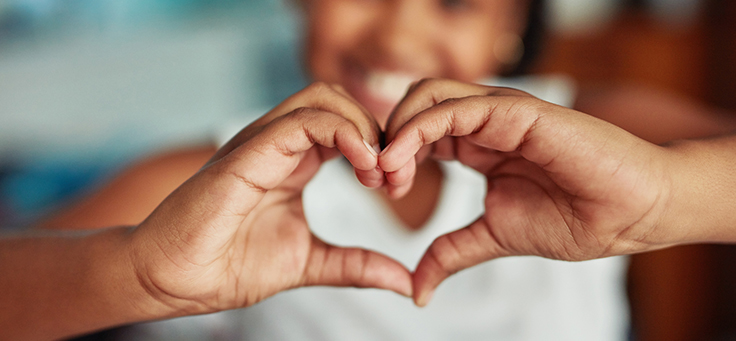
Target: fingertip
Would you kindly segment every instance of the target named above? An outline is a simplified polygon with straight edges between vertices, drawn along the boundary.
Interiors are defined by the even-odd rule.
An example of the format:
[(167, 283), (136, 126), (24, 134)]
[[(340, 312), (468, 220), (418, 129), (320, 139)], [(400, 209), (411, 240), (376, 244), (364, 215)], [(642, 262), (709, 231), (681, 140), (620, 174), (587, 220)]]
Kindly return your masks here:
[(408, 298), (413, 298), (413, 286), (410, 274), (407, 280), (403, 281), (402, 280), (403, 284), (398, 285), (395, 291), (398, 294)]
[(451, 275), (440, 263), (432, 251), (436, 244), (433, 243), (422, 258), (416, 268), (412, 276), (412, 280), (414, 293), (414, 303), (419, 307), (424, 307), (430, 302), (438, 286), (447, 278)]
[(428, 298), (431, 298), (431, 294), (434, 292), (434, 288), (428, 288), (427, 276), (426, 271), (424, 266), (426, 255), (424, 256), (420, 262), (412, 275), (412, 281), (414, 294), (413, 298), (414, 304), (418, 307), (425, 307), (429, 302)]
[(420, 307), (424, 307), (428, 305), (432, 298), (434, 294), (435, 290), (431, 289), (432, 290), (424, 290), (426, 291), (420, 293), (415, 297), (414, 298), (414, 302), (416, 306)]
[(394, 152), (392, 146), (394, 145), (394, 141), (392, 141), (379, 153), (378, 158), (378, 164), (382, 169), (387, 170), (394, 171), (401, 167), (401, 164)]
[(417, 153), (423, 146), (422, 142), (416, 143), (406, 139), (402, 138), (400, 139), (396, 139), (389, 144), (378, 156), (378, 163), (383, 170), (387, 172), (393, 172), (400, 169), (410, 162), (416, 162), (415, 157)]
[(379, 159), (382, 156), (386, 156), (384, 155), (389, 154), (389, 151), (394, 143), (394, 141), (391, 141), (379, 154)]
[(363, 142), (370, 154), (371, 153), (377, 160), (380, 150), (380, 146), (378, 145), (372, 145), (368, 142), (365, 140), (363, 140)]
[[(371, 176), (372, 173), (375, 173), (378, 165), (378, 156), (376, 150), (366, 141), (361, 138), (359, 143), (355, 135), (347, 135), (347, 137), (341, 136), (337, 140), (336, 147), (353, 166), (356, 170), (356, 175), (359, 169), (362, 173), (359, 174), (372, 179), (377, 176)], [(382, 176), (383, 171), (379, 170)]]
[(389, 290), (408, 298), (413, 298), (414, 289), (413, 286), (412, 276), (408, 269), (396, 261), (386, 256), (380, 254), (374, 253), (373, 261), (369, 269), (366, 270), (365, 277), (360, 280), (366, 281), (359, 286), (366, 287), (370, 287)]
[(405, 196), (411, 189), (413, 185), (411, 182), (400, 185), (396, 186), (397, 185), (391, 185), (387, 186), (387, 195), (388, 195), (390, 199), (396, 200), (401, 198)]
[(359, 178), (360, 181), (362, 185), (366, 187), (366, 188), (375, 189), (382, 187), (384, 185), (384, 181), (382, 180), (362, 180)]
[(389, 185), (388, 189), (390, 197), (396, 199), (402, 197), (409, 192), (413, 185), (414, 177), (416, 174), (416, 163), (415, 159), (411, 159), (409, 162), (394, 172), (385, 172), (385, 178)]
[(377, 188), (383, 186), (385, 182), (384, 172), (378, 166), (373, 169), (369, 170), (361, 170), (356, 168), (355, 171), (356, 176), (360, 183), (369, 188)]

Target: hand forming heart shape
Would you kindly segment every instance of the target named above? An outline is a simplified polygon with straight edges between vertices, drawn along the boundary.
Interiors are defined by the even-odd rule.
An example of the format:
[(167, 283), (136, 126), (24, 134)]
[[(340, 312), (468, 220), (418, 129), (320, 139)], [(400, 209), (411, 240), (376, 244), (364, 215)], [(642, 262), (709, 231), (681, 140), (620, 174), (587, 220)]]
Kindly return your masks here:
[[(185, 211), (201, 215), (211, 228), (204, 230), (178, 226), (177, 232), (162, 236), (143, 224), (135, 236), (138, 247), (135, 269), (142, 283), (166, 305), (198, 313), (248, 306), (280, 291), (306, 285), (332, 285), (385, 288), (413, 298), (418, 305), (426, 305), (437, 285), (452, 273), (490, 259), (515, 255), (537, 255), (556, 259), (582, 260), (663, 247), (669, 239), (651, 234), (655, 217), (666, 208), (666, 193), (660, 193), (664, 163), (628, 157), (626, 151), (634, 148), (661, 156), (661, 150), (613, 126), (583, 114), (538, 100), (520, 91), (440, 80), (427, 80), (415, 84), (395, 110), (387, 126), (388, 145), (379, 156), (372, 146), (377, 146), (380, 130), (371, 116), (340, 87), (317, 83), (293, 96), (241, 132), (225, 146), (197, 176), (178, 189), (178, 198), (206, 197), (211, 204), (203, 206), (188, 200), (167, 200), (153, 213), (167, 216), (185, 206)], [(385, 186), (391, 196), (399, 197), (410, 189), (417, 162), (425, 158), (456, 159), (485, 175), (489, 183), (484, 215), (468, 227), (435, 239), (412, 276), (400, 263), (372, 251), (334, 247), (313, 236), (304, 217), (300, 193), (324, 161), (341, 153), (353, 164), (360, 182), (369, 187)], [(171, 226), (186, 225), (186, 221), (173, 221)], [(597, 163), (588, 162), (594, 153)]]
[[(379, 156), (379, 165), (385, 171), (388, 182), (394, 186), (401, 186), (411, 181), (417, 160), (427, 155), (440, 159), (455, 159), (487, 176), (488, 186), (484, 215), (467, 227), (437, 238), (424, 255), (413, 275), (414, 298), (417, 305), (425, 305), (440, 282), (455, 272), (494, 258), (519, 255), (534, 255), (548, 258), (575, 261), (644, 251), (668, 246), (680, 239), (675, 235), (665, 235), (655, 229), (670, 200), (666, 176), (667, 162), (676, 162), (660, 148), (636, 137), (615, 126), (582, 113), (539, 100), (521, 91), (441, 80), (425, 80), (414, 85), (394, 111), (387, 126), (387, 139), (390, 143)], [(637, 150), (637, 157), (630, 156), (629, 150)]]
[[(683, 243), (733, 241), (732, 201), (728, 200), (733, 167), (733, 161), (734, 138), (679, 142), (660, 147), (646, 142), (614, 126), (581, 113), (547, 103), (520, 91), (440, 80), (427, 80), (414, 84), (387, 122), (386, 138), (390, 143), (380, 154), (372, 147), (378, 144), (379, 126), (342, 88), (318, 83), (295, 95), (238, 134), (197, 173), (161, 203), (137, 228), (113, 228), (78, 238), (7, 238), (4, 256), (12, 271), (5, 284), (12, 292), (9, 306), (29, 308), (12, 314), (11, 321), (41, 321), (45, 328), (14, 331), (41, 338), (68, 336), (109, 326), (249, 306), (277, 292), (306, 285), (354, 286), (387, 289), (413, 298), (418, 305), (426, 305), (436, 287), (451, 274), (479, 263), (503, 256), (532, 255), (573, 261), (645, 251)], [(483, 215), (467, 227), (435, 239), (412, 274), (394, 259), (367, 250), (330, 246), (312, 235), (302, 210), (302, 190), (324, 161), (342, 153), (353, 166), (360, 181), (370, 187), (386, 187), (390, 196), (398, 197), (410, 190), (417, 163), (427, 157), (458, 160), (486, 176), (488, 186)], [(28, 287), (40, 272), (52, 280)], [(70, 313), (67, 319), (44, 318)]]
[[(334, 247), (323, 242), (311, 233), (304, 216), (301, 197), (303, 188), (314, 175), (324, 161), (341, 153), (352, 163), (361, 182), (375, 188), (383, 184), (384, 173), (377, 167), (377, 151), (371, 146), (378, 145), (379, 128), (375, 121), (339, 87), (317, 83), (294, 95), (242, 131), (218, 152), (199, 174), (183, 185), (152, 214), (148, 221), (166, 221), (157, 217), (177, 216), (174, 212), (190, 212), (180, 221), (167, 221), (171, 228), (163, 229), (143, 223), (133, 236), (133, 244), (137, 246), (135, 269), (144, 286), (168, 307), (177, 307), (171, 313), (203, 313), (248, 306), (283, 290), (310, 285), (373, 287), (391, 290), (406, 296), (411, 296), (411, 277), (409, 271), (399, 263), (383, 255), (362, 249)], [(206, 222), (207, 230), (186, 223), (193, 215)], [(172, 231), (163, 236), (161, 230)]]

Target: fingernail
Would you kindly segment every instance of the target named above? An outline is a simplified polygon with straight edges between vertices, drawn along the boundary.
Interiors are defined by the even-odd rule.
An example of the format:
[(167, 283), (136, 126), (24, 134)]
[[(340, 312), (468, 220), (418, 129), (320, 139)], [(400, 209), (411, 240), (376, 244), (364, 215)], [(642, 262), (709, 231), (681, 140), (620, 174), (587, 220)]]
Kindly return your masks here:
[(372, 155), (377, 157), (378, 155), (378, 151), (366, 141), (364, 139), (363, 142), (364, 144)]
[(430, 291), (418, 299), (416, 303), (419, 307), (425, 307), (431, 300), (433, 296), (434, 292), (434, 290), (432, 290)]
[(381, 151), (379, 155), (381, 155), (385, 154), (387, 150), (391, 147), (394, 141), (393, 141), (387, 145), (383, 150), (384, 151)]
[(380, 144), (375, 144), (374, 143), (373, 148), (376, 152), (376, 154), (380, 154), (381, 150)]

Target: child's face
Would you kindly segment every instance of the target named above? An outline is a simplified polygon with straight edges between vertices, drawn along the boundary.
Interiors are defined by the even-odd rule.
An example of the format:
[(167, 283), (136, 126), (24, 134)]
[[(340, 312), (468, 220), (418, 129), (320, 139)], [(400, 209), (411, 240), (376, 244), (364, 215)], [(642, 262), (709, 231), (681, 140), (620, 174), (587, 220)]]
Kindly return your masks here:
[(308, 21), (307, 64), (314, 80), (341, 84), (384, 125), (392, 109), (404, 93), (410, 82), (425, 77), (439, 77), (471, 82), (497, 73), (502, 66), (494, 54), (494, 47), (498, 48), (497, 40), (508, 33), (521, 36), (526, 24), (527, 1), (511, 0), (306, 0), (305, 6)]

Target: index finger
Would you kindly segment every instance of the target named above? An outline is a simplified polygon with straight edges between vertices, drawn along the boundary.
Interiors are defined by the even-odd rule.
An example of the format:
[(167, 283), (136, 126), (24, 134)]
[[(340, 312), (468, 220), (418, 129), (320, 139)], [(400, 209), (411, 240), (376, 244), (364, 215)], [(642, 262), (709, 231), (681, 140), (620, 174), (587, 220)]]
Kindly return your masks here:
[(158, 210), (170, 208), (191, 213), (187, 216), (215, 217), (234, 219), (230, 224), (219, 224), (234, 230), (249, 213), (261, 200), (266, 192), (277, 187), (296, 169), (305, 153), (316, 145), (339, 149), (357, 169), (372, 169), (376, 167), (377, 161), (375, 153), (365, 145), (363, 138), (355, 124), (346, 118), (316, 110), (305, 109), (296, 114), (285, 116), (269, 124), (259, 133), (243, 141), (238, 136), (232, 140), (237, 141), (230, 152), (206, 166), (176, 190), (179, 195), (169, 197)]
[(471, 96), (496, 96), (505, 95), (509, 96), (513, 95), (520, 96), (531, 96), (521, 91), (508, 88), (486, 86), (482, 85), (442, 79), (424, 79), (415, 83), (410, 87), (405, 96), (397, 106), (392, 113), (387, 124), (386, 131), (386, 141), (389, 142), (393, 140), (397, 131), (414, 116), (423, 111), (437, 105), (446, 100), (456, 98), (463, 98)]
[(385, 172), (393, 172), (399, 170), (410, 161), (422, 146), (434, 143), (446, 136), (464, 137), (476, 145), (490, 149), (507, 152), (516, 150), (522, 146), (541, 118), (550, 113), (543, 107), (544, 102), (533, 97), (513, 95), (498, 95), (494, 96), (482, 95), (474, 95), (469, 97), (447, 99), (411, 117), (396, 131), (390, 144), (379, 157), (379, 165)]
[(354, 99), (339, 85), (316, 82), (289, 97), (261, 117), (244, 128), (217, 152), (209, 162), (209, 164), (223, 157), (237, 147), (260, 133), (266, 125), (281, 117), (299, 110), (305, 110), (309, 109), (332, 113), (343, 117), (353, 122), (360, 132), (366, 142), (376, 150), (379, 146), (379, 137), (381, 133), (380, 127), (374, 117)]
[(321, 82), (315, 82), (304, 89), (291, 96), (285, 100), (260, 119), (253, 123), (256, 125), (262, 125), (267, 123), (278, 117), (286, 114), (300, 108), (311, 108), (340, 115), (353, 122), (354, 122), (368, 143), (372, 146), (378, 146), (381, 130), (378, 123), (372, 115), (340, 85)]

